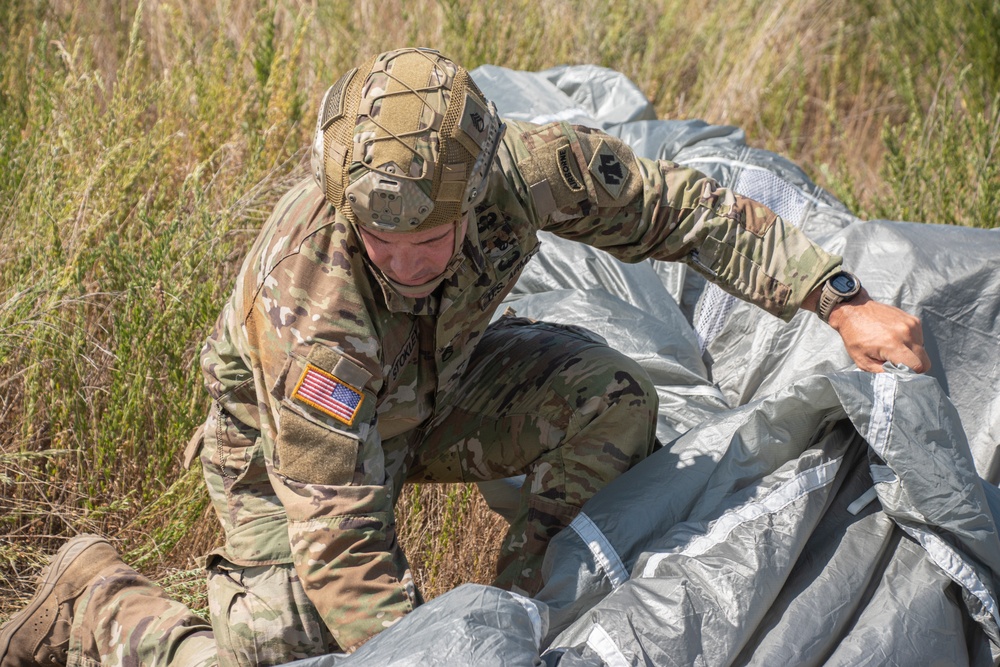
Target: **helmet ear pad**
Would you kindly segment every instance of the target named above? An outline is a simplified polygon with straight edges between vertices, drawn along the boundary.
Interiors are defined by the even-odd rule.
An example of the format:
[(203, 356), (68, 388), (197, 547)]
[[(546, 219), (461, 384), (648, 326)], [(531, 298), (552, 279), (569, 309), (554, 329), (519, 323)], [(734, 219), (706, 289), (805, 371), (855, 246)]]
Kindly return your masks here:
[(505, 129), (493, 104), (486, 101), (464, 68), (429, 49), (402, 49), (381, 54), (345, 74), (326, 92), (320, 107), (312, 149), (313, 174), (329, 202), (352, 223), (386, 231), (411, 231), (455, 222), (484, 195), (490, 169)]

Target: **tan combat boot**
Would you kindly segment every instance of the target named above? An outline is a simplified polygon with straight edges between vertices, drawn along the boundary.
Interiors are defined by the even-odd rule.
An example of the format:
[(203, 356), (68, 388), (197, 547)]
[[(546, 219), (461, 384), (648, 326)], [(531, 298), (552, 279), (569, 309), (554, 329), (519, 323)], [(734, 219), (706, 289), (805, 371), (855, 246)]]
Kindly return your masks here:
[(0, 667), (23, 667), (37, 665), (66, 665), (70, 630), (76, 601), (92, 582), (107, 568), (123, 563), (109, 541), (94, 535), (80, 535), (68, 541), (56, 554), (47, 568), (42, 572), (38, 589), (29, 604), (9, 620), (0, 630)]

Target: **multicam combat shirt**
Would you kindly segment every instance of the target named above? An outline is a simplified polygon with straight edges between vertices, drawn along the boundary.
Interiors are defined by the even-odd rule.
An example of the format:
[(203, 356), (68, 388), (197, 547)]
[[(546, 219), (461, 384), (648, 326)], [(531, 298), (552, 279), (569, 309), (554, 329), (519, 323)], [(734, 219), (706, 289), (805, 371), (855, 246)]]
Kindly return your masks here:
[[(202, 353), (202, 366), (219, 415), (217, 439), (205, 476), (228, 537), (224, 555), (238, 565), (293, 563), (306, 591), (343, 648), (355, 646), (405, 614), (414, 602), (413, 588), (394, 534), (392, 472), (400, 465), (383, 442), (417, 441), (421, 427), (445, 413), (479, 338), (539, 244), (535, 233), (541, 229), (600, 248), (629, 263), (648, 259), (686, 261), (723, 288), (787, 320), (813, 288), (838, 269), (841, 260), (824, 252), (768, 209), (724, 189), (697, 172), (668, 162), (638, 159), (623, 142), (594, 130), (557, 123), (540, 126), (511, 122), (482, 204), (476, 208), (462, 250), (449, 266), (447, 279), (431, 298), (401, 298), (368, 269), (358, 235), (326, 202), (313, 180), (302, 181), (281, 200), (247, 256), (232, 295)], [(244, 438), (226, 436), (230, 429)]]

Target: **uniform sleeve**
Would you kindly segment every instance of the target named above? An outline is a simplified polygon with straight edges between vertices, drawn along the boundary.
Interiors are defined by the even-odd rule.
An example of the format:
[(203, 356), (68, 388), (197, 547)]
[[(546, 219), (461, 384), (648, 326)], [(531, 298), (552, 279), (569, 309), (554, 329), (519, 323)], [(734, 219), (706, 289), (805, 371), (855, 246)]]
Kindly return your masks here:
[(557, 123), (540, 126), (513, 123), (508, 144), (520, 184), (543, 228), (564, 237), (598, 247), (629, 263), (649, 258), (684, 261), (723, 289), (788, 321), (811, 291), (840, 267), (841, 257), (830, 255), (764, 205), (734, 193), (699, 172), (670, 162), (638, 158), (622, 140), (588, 128)]
[(288, 519), (288, 537), (293, 563), (305, 591), (342, 649), (350, 650), (395, 622), (414, 607), (418, 598), (396, 536), (391, 483), (387, 478), (376, 420), (376, 397), (382, 385), (380, 351), (362, 300), (350, 287), (354, 282), (336, 278), (329, 266), (350, 266), (349, 257), (331, 259), (328, 245), (317, 241), (314, 257), (307, 242), (298, 255), (278, 263), (254, 296), (245, 325), (249, 346), (257, 351), (258, 397), (270, 421), (262, 434), (268, 476)]

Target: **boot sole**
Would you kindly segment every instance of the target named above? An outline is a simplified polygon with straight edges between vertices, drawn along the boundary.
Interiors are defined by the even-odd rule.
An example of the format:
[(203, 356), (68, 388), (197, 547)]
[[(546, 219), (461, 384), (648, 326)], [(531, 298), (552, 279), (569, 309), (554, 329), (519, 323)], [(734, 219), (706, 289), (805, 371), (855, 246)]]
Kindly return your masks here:
[(38, 589), (27, 606), (12, 617), (0, 630), (0, 664), (6, 658), (14, 635), (21, 629), (28, 620), (46, 601), (55, 589), (55, 583), (66, 569), (88, 548), (98, 543), (107, 542), (104, 538), (94, 535), (81, 535), (72, 539), (62, 546), (42, 574)]

